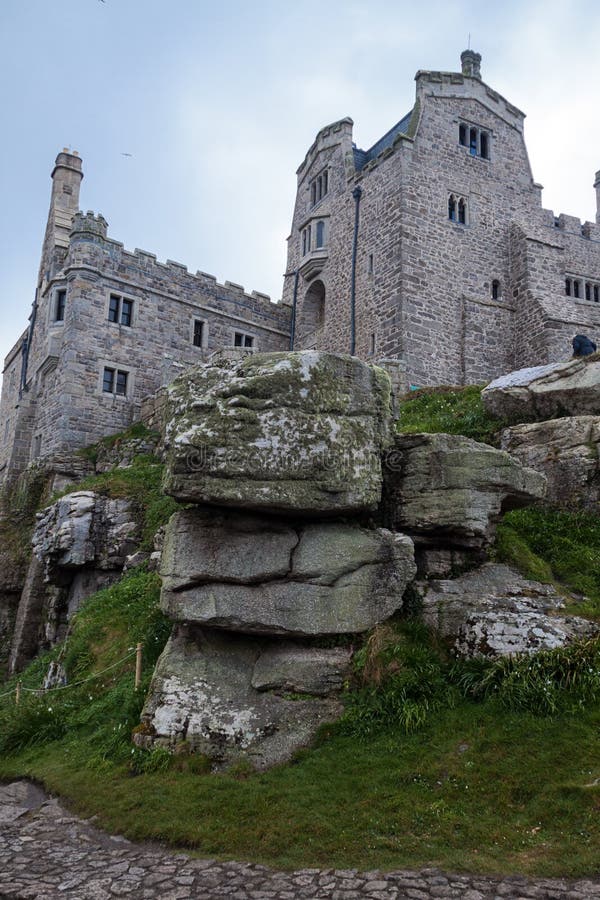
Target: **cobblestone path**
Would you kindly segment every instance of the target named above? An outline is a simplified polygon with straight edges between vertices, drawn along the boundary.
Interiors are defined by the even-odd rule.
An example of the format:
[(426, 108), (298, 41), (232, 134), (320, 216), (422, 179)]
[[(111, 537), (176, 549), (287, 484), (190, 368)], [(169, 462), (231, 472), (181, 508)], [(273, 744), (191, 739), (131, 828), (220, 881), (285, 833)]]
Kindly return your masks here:
[(482, 900), (486, 898), (552, 898), (559, 900), (600, 898), (600, 880), (533, 880), (514, 876), (501, 879), (478, 876), (452, 875), (433, 869), (387, 873), (308, 869), (291, 872), (280, 872), (258, 865), (193, 859), (153, 845), (139, 845), (99, 831), (89, 822), (68, 814), (58, 801), (31, 784), (21, 781), (0, 787), (0, 898), (67, 898), (81, 900), (109, 900), (121, 896), (167, 900), (230, 898), (242, 900), (293, 900), (297, 898), (343, 900), (354, 898), (425, 900), (432, 898), (455, 898), (459, 900)]

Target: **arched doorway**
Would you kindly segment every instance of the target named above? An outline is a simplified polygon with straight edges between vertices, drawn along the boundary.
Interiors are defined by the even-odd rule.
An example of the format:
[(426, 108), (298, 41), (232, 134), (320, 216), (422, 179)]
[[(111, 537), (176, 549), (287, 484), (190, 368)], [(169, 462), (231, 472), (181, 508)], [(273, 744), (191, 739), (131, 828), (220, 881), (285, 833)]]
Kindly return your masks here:
[(299, 310), (297, 326), (297, 343), (298, 349), (310, 349), (316, 347), (318, 338), (325, 321), (325, 287), (322, 281), (317, 279), (309, 287)]

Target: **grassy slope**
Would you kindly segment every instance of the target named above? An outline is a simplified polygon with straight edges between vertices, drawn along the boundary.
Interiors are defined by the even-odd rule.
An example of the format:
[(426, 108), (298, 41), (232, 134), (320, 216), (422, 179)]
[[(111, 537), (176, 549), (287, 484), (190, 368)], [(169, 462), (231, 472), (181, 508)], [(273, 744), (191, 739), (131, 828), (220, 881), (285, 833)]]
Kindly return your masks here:
[[(84, 685), (38, 699), (27, 693), (17, 712), (10, 697), (0, 701), (0, 778), (30, 774), (66, 798), (79, 813), (98, 815), (103, 826), (136, 839), (160, 838), (205, 855), (255, 860), (281, 867), (320, 866), (386, 868), (432, 864), (455, 870), (580, 875), (596, 872), (600, 837), (600, 764), (596, 747), (600, 725), (598, 649), (591, 665), (549, 656), (541, 673), (522, 667), (512, 672), (453, 666), (446, 653), (419, 630), (401, 623), (387, 627), (387, 638), (374, 641), (359, 654), (357, 680), (346, 723), (324, 730), (315, 749), (300, 753), (293, 764), (252, 776), (241, 767), (227, 775), (209, 775), (202, 759), (133, 750), (129, 739), (144, 696), (133, 691), (131, 658)], [(136, 570), (116, 586), (91, 598), (77, 617), (66, 646), (37, 661), (22, 675), (24, 686), (38, 686), (50, 658), (61, 657), (72, 680), (89, 678), (127, 654), (139, 639), (145, 643), (144, 688), (169, 629), (157, 608), (157, 576)], [(95, 480), (94, 486), (114, 495), (134, 494), (161, 518), (166, 512), (156, 487), (160, 473), (149, 460), (136, 462), (133, 474), (120, 470)], [(545, 527), (538, 522), (538, 542), (522, 523), (511, 521), (509, 526), (536, 561), (554, 575), (546, 556), (555, 554), (554, 544), (542, 546)], [(528, 708), (542, 709), (536, 698), (551, 684), (554, 697), (563, 699), (552, 716), (534, 715)], [(592, 668), (588, 694), (564, 690), (565, 677)], [(419, 718), (406, 719), (407, 700)]]

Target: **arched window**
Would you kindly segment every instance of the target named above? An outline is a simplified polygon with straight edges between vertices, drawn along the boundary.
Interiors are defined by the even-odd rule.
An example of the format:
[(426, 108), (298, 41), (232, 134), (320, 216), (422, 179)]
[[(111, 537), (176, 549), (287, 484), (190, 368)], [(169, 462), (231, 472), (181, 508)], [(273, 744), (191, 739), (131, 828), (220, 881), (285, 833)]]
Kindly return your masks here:
[(470, 128), (469, 145), (470, 153), (473, 157), (477, 155), (477, 128)]
[(572, 283), (570, 278), (566, 278), (565, 283), (565, 292), (566, 296), (571, 296), (572, 292)]
[(492, 299), (497, 300), (500, 296), (500, 281), (495, 278), (492, 282)]
[(448, 218), (452, 221), (457, 221), (457, 207), (455, 195), (451, 194), (448, 201)]
[(325, 242), (325, 224), (323, 220), (316, 222), (316, 248), (320, 248), (324, 246)]
[(466, 224), (466, 202), (464, 198), (460, 198), (458, 202), (458, 222), (461, 224)]

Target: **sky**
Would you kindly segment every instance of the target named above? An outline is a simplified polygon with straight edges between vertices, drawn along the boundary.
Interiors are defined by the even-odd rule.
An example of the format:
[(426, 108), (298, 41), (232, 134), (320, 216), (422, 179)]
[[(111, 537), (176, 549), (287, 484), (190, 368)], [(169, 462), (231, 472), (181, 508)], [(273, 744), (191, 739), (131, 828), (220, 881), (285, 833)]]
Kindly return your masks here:
[(503, 3), (425, 0), (418, 4), (395, 0), (329, 0), (320, 4), (271, 0), (0, 0), (0, 93), (3, 139), (0, 143), (0, 186), (3, 208), (0, 218), (0, 359), (4, 357), (26, 326), (34, 293), (50, 193), (50, 175), (56, 155), (64, 146), (78, 150), (84, 161), (81, 208), (105, 215), (111, 236), (130, 249), (140, 248), (197, 269), (280, 298), (296, 184), (296, 170), (321, 126), (351, 115), (357, 145), (367, 149), (412, 107), (417, 69), (460, 71), (460, 52), (469, 45), (482, 55), (482, 79), (527, 114), (525, 134), (535, 180), (544, 184), (543, 206), (595, 221), (594, 173), (600, 168), (600, 128), (597, 49), (600, 44), (600, 4), (586, 0), (507, 0)]

